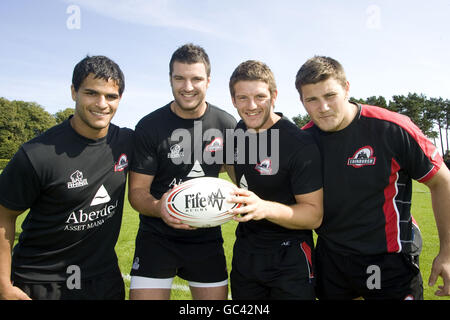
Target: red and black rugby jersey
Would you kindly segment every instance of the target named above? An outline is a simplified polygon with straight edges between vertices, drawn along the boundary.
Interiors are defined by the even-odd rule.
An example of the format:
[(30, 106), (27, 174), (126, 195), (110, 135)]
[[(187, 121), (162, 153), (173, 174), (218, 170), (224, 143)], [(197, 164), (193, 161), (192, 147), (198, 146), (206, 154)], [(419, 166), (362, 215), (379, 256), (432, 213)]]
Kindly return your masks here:
[(382, 108), (366, 105), (358, 105), (359, 113), (348, 127), (338, 132), (323, 132), (311, 122), (303, 128), (313, 134), (317, 141), (323, 158), (324, 196), (324, 217), (322, 225), (317, 231), (322, 240), (333, 250), (346, 254), (376, 254), (401, 251), (413, 253), (419, 250), (416, 243), (421, 242), (419, 230), (415, 227), (411, 213), (412, 179), (425, 182), (434, 176), (444, 161), (435, 147), (409, 118)]

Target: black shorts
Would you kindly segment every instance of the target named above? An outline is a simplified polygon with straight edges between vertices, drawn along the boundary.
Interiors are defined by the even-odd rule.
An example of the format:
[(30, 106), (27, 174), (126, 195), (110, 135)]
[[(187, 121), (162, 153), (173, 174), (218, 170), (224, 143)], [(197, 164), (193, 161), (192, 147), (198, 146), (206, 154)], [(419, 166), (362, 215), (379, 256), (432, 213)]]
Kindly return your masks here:
[(27, 294), (33, 300), (125, 300), (125, 290), (123, 278), (118, 268), (113, 271), (88, 279), (81, 279), (79, 287), (70, 286), (72, 287), (70, 289), (66, 282), (34, 282), (32, 283), (19, 280), (14, 281), (13, 285), (19, 288)]
[(390, 253), (375, 255), (341, 255), (329, 250), (323, 242), (319, 239), (316, 249), (316, 276), (317, 284), (316, 291), (319, 299), (328, 300), (339, 300), (360, 298), (361, 297), (367, 300), (423, 300), (423, 288), (422, 279), (418, 265), (418, 257), (414, 257), (401, 253)]
[(237, 242), (235, 243), (230, 278), (231, 291), (233, 300), (273, 300), (282, 299), (286, 300), (290, 299), (313, 300), (315, 299), (313, 264), (311, 251), (312, 245), (306, 242), (294, 241), (284, 241), (278, 246), (265, 251), (249, 250), (247, 246), (243, 246)]
[(215, 283), (224, 282), (227, 284), (228, 275), (222, 239), (212, 241), (196, 243), (187, 243), (165, 238), (150, 232), (139, 230), (136, 240), (136, 245), (134, 259), (131, 272), (131, 276), (150, 278), (163, 279), (171, 278), (178, 276), (183, 279), (191, 282), (202, 283)]

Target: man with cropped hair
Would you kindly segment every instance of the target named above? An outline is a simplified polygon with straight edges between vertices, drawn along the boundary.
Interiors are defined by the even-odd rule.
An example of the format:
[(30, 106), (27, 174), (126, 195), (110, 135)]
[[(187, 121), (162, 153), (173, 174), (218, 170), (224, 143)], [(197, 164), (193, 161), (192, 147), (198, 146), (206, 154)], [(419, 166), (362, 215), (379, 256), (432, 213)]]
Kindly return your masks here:
[[(132, 155), (133, 133), (131, 129), (117, 127), (110, 122), (117, 110), (125, 85), (123, 73), (115, 62), (104, 56), (87, 56), (74, 67), (71, 91), (75, 104), (75, 111), (73, 116), (22, 145), (0, 176), (0, 299), (49, 299), (53, 300), (108, 299), (125, 299), (124, 285), (114, 247), (117, 241), (121, 224), (128, 165)], [(11, 256), (15, 235), (16, 217), (28, 209), (30, 209), (22, 225), (22, 232)]]
[[(301, 130), (280, 113), (274, 111), (275, 103), (278, 93), (273, 73), (267, 65), (259, 61), (249, 60), (240, 64), (231, 75), (229, 85), (232, 101), (242, 120), (236, 126), (235, 139), (244, 138), (245, 142), (243, 146), (236, 140), (234, 168), (239, 188), (231, 202), (245, 204), (240, 208), (233, 210), (235, 220), (239, 222), (236, 232), (236, 241), (234, 246), (231, 277), (231, 288), (233, 300), (297, 299), (308, 300), (315, 300), (314, 283), (313, 239), (311, 230), (319, 226), (322, 219), (322, 180), (320, 156), (318, 148), (311, 136)], [(238, 129), (246, 132), (245, 136), (237, 134)], [(256, 163), (249, 159), (256, 154)]]
[(419, 265), (419, 254), (421, 250), (421, 233), (411, 214), (412, 178), (427, 185), (431, 193), (432, 204), (440, 239), (440, 251), (433, 263), (429, 284), (433, 286), (439, 275), (444, 279), (444, 286), (440, 286), (436, 293), (441, 296), (450, 294), (450, 174), (436, 148), (408, 117), (374, 106), (356, 104), (349, 101), (350, 86), (342, 66), (338, 61), (330, 57), (316, 56), (304, 63), (298, 71), (295, 84), (304, 107), (312, 119), (303, 129), (313, 134), (321, 150), (324, 176), (324, 218), (321, 227), (316, 230), (318, 234), (316, 255), (317, 263), (317, 291), (319, 299), (389, 299), (404, 300), (423, 299), (423, 288)]
[[(228, 299), (228, 276), (220, 227), (195, 229), (170, 216), (165, 206), (165, 200), (171, 188), (187, 180), (199, 177), (217, 177), (224, 164), (223, 158), (216, 155), (225, 151), (225, 129), (234, 129), (236, 122), (231, 115), (206, 101), (206, 92), (210, 83), (210, 63), (208, 55), (202, 47), (190, 43), (178, 48), (172, 55), (169, 65), (169, 78), (174, 100), (141, 119), (136, 127), (135, 159), (132, 165), (130, 176), (129, 197), (130, 203), (140, 214), (140, 224), (136, 242), (134, 261), (131, 272), (130, 299), (170, 299), (173, 277), (178, 276), (188, 281), (193, 298), (197, 300), (212, 299)], [(213, 154), (218, 161), (205, 161), (204, 155)], [(211, 129), (218, 134), (204, 139), (205, 132)], [(183, 139), (178, 133), (184, 132)], [(208, 148), (214, 142), (214, 148)], [(200, 155), (194, 150), (201, 150)]]

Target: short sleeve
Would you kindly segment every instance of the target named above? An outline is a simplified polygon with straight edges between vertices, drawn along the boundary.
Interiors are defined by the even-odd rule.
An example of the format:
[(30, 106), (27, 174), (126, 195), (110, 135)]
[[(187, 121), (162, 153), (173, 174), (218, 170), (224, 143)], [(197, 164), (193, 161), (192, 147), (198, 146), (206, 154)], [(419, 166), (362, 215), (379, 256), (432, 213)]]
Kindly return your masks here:
[(139, 173), (151, 175), (155, 175), (157, 171), (158, 167), (157, 154), (157, 146), (155, 145), (153, 137), (147, 133), (147, 132), (139, 123), (136, 127), (134, 135), (134, 147), (132, 163), (131, 168), (132, 171)]
[(323, 187), (322, 170), (322, 163), (319, 149), (315, 143), (311, 143), (306, 145), (291, 156), (291, 174), (290, 178), (293, 194), (297, 195), (309, 193), (319, 189)]
[(401, 167), (405, 169), (412, 178), (421, 182), (425, 182), (432, 178), (442, 165), (443, 161), (442, 157), (439, 153), (437, 148), (433, 145), (429, 139), (427, 139), (420, 129), (410, 121), (410, 125), (400, 130), (404, 131), (396, 135), (397, 137), (401, 137), (400, 142), (403, 144), (397, 148), (398, 152), (396, 156), (400, 163)]
[(0, 176), (0, 203), (8, 209), (20, 211), (30, 208), (40, 195), (40, 180), (34, 168), (22, 147), (21, 147), (5, 168)]

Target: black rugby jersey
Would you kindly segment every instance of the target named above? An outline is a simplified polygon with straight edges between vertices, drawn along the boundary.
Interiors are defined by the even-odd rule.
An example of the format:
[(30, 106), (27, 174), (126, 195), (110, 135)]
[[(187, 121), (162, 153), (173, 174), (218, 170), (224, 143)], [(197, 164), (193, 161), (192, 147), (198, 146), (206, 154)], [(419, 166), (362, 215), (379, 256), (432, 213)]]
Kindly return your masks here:
[[(235, 169), (238, 185), (251, 191), (264, 200), (277, 202), (287, 205), (296, 204), (295, 195), (305, 194), (318, 190), (322, 187), (321, 160), (319, 150), (312, 136), (300, 129), (281, 114), (279, 114), (282, 118), (269, 129), (260, 133), (247, 131), (245, 123), (241, 120), (236, 127), (235, 136)], [(263, 249), (278, 246), (283, 242), (296, 239), (307, 240), (312, 244), (312, 230), (296, 230), (288, 229), (264, 219), (239, 223), (236, 233), (239, 240), (245, 240), (251, 243), (251, 247)], [(238, 145), (243, 136), (237, 133), (238, 129), (246, 133), (245, 144)]]
[[(228, 113), (209, 103), (204, 115), (197, 119), (185, 119), (178, 116), (170, 109), (170, 103), (165, 106), (154, 111), (140, 120), (135, 129), (135, 156), (131, 170), (135, 172), (154, 176), (149, 192), (158, 200), (164, 193), (175, 185), (196, 177), (218, 177), (221, 166), (225, 163), (225, 148), (226, 129), (233, 130), (237, 121)], [(177, 239), (193, 242), (199, 242), (211, 239), (221, 239), (220, 227), (208, 228), (201, 228), (194, 230), (180, 230), (170, 227), (160, 218), (147, 216), (140, 214), (140, 229)]]
[(431, 178), (441, 166), (443, 161), (436, 147), (427, 139), (416, 125), (407, 117), (376, 106), (358, 105), (359, 113), (348, 127), (338, 132), (323, 132), (311, 122), (303, 128), (309, 132), (313, 133), (318, 142), (322, 154), (324, 183), (324, 217), (321, 227), (316, 231), (330, 249), (346, 254), (380, 254), (390, 252), (403, 252), (416, 254), (421, 250), (417, 245), (421, 243), (420, 232), (411, 215), (412, 179), (425, 182)]
[(110, 125), (107, 136), (97, 140), (88, 139), (78, 134), (71, 126), (69, 120), (51, 128), (39, 136), (22, 145), (0, 176), (0, 203), (11, 210), (24, 210), (31, 208), (22, 225), (23, 230), (13, 251), (12, 264), (13, 278), (29, 281), (64, 281), (72, 274), (70, 266), (79, 267), (81, 279), (94, 277), (118, 267), (116, 254), (114, 249), (119, 233), (123, 210), (125, 186), (128, 164), (132, 157), (133, 130)]

